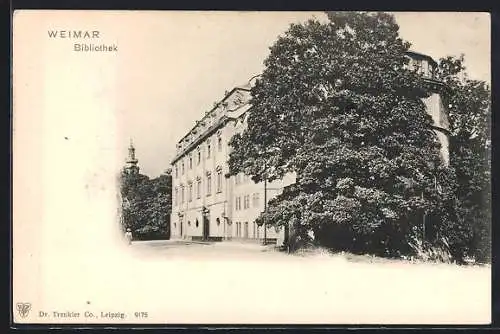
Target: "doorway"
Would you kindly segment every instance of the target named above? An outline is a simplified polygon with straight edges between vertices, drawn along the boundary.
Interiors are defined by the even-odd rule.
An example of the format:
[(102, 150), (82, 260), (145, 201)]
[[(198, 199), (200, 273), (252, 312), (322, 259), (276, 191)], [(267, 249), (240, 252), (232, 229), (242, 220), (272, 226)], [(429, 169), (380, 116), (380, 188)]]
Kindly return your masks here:
[(209, 220), (207, 216), (204, 216), (203, 219), (203, 238), (204, 240), (208, 240), (210, 234), (209, 231)]

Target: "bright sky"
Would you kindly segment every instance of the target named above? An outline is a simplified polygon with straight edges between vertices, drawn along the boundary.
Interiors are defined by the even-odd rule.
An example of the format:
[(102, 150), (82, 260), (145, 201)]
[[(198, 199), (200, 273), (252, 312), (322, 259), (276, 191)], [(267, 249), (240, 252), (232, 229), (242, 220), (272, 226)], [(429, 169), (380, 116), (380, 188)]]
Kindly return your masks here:
[[(175, 151), (175, 144), (213, 104), (217, 100), (221, 98), (226, 90), (246, 82), (249, 78), (263, 70), (263, 62), (276, 38), (287, 29), (290, 23), (307, 20), (312, 17), (323, 19), (324, 14), (311, 12), (249, 13), (211, 12), (202, 14), (197, 12), (130, 12), (115, 20), (120, 26), (118, 75), (121, 95), (118, 112), (121, 130), (124, 139), (122, 156), (125, 160), (129, 137), (133, 138), (142, 173), (154, 178), (169, 167)], [(396, 19), (400, 27), (400, 36), (412, 43), (412, 49), (429, 55), (437, 59), (443, 56), (464, 54), (469, 77), (490, 82), (490, 15), (483, 13), (395, 13)]]

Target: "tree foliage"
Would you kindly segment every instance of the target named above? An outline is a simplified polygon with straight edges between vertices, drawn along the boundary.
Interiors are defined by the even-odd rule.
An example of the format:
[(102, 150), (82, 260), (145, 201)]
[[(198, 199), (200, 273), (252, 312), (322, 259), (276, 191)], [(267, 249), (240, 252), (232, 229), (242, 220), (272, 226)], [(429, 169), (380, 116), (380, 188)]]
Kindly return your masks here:
[(122, 212), (122, 229), (131, 228), (135, 238), (143, 239), (158, 238), (169, 238), (169, 227), (171, 208), (172, 204), (171, 199), (171, 190), (172, 186), (171, 171), (167, 171), (155, 179), (149, 179), (146, 175), (122, 172), (120, 186), (123, 207)]
[(450, 88), (450, 93), (444, 97), (449, 110), (451, 136), (450, 141), (450, 153), (451, 163), (456, 171), (458, 184), (456, 194), (458, 201), (458, 224), (462, 229), (450, 229), (455, 239), (460, 241), (468, 256), (472, 256), (481, 261), (486, 262), (491, 259), (491, 158), (490, 122), (491, 114), (491, 91), (486, 82), (468, 79), (465, 69), (463, 55), (459, 57), (447, 57), (440, 59), (438, 70), (439, 79), (446, 83)]
[[(439, 142), (431, 127), (432, 121), (421, 99), (429, 94), (421, 77), (407, 67), (408, 59), (405, 53), (410, 45), (398, 36), (398, 27), (392, 15), (381, 13), (343, 13), (328, 13), (329, 23), (311, 20), (304, 24), (294, 24), (270, 49), (270, 54), (265, 61), (265, 71), (252, 89), (251, 111), (247, 120), (249, 126), (242, 134), (234, 136), (230, 142), (233, 149), (229, 161), (231, 173), (244, 172), (257, 182), (266, 177), (270, 180), (282, 178), (287, 172), (295, 172), (297, 181), (270, 203), (267, 221), (272, 224), (289, 226), (295, 240), (307, 241), (309, 231), (313, 231), (316, 241), (339, 249), (388, 255), (398, 255), (411, 252), (409, 240), (423, 237), (422, 215), (426, 213), (435, 217), (433, 222), (455, 221), (456, 186), (454, 170), (443, 165), (439, 155)], [(435, 177), (438, 173), (444, 181), (441, 191), (437, 191)], [(437, 233), (438, 226), (430, 226), (427, 233)]]

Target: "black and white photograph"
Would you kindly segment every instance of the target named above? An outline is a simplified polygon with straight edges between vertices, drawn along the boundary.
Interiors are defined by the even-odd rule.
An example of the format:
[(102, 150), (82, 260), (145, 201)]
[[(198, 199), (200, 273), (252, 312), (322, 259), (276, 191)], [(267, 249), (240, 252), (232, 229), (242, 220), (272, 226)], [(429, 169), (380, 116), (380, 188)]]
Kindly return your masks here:
[(491, 324), (491, 103), (490, 14), (483, 12), (220, 11), (18, 10), (13, 13), (13, 237), (13, 322), (20, 324), (212, 324), (483, 325)]

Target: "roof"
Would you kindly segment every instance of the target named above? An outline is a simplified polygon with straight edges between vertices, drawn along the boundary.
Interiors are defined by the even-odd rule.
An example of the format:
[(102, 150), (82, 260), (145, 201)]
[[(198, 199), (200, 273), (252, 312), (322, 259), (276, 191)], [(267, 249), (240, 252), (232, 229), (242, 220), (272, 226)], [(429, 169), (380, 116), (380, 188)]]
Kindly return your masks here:
[(192, 131), (197, 127), (198, 123), (202, 121), (206, 118), (223, 102), (229, 97), (236, 91), (241, 90), (246, 91), (250, 91), (250, 87), (240, 86), (242, 87), (235, 87), (230, 91), (219, 101), (199, 120), (196, 123), (177, 143), (181, 143), (185, 138), (189, 136)]
[(408, 54), (410, 57), (415, 58), (425, 59), (437, 66), (437, 62), (431, 57), (425, 54), (417, 52), (412, 50), (409, 50), (405, 53)]

